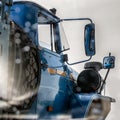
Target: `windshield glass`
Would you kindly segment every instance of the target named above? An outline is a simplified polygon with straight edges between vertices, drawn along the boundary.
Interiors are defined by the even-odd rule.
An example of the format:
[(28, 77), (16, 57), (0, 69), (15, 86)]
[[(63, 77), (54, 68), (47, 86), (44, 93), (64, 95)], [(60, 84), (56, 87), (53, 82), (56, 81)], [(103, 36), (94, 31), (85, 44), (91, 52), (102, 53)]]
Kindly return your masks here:
[(38, 34), (39, 42), (40, 46), (44, 47), (50, 50), (55, 51), (58, 53), (68, 50), (69, 50), (69, 46), (66, 35), (65, 34), (64, 27), (63, 29), (63, 24), (61, 23), (53, 23), (55, 22), (48, 17), (46, 17), (42, 14), (39, 14), (38, 21), (39, 21), (38, 30)]
[(70, 49), (70, 48), (66, 35), (64, 30), (63, 23), (59, 23), (59, 27), (60, 35), (61, 42), (62, 48), (61, 46), (62, 51), (65, 51)]

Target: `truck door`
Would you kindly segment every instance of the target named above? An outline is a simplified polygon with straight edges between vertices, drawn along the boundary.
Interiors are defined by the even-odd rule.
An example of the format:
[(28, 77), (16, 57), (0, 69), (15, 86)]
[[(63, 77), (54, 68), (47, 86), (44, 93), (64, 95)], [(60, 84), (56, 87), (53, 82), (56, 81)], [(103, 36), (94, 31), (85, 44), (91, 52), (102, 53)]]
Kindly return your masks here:
[[(61, 45), (59, 37), (60, 37), (58, 30), (58, 24), (39, 24), (38, 28), (39, 32), (39, 37), (38, 35), (39, 40), (39, 44), (41, 64), (42, 65), (41, 74), (41, 82), (40, 87), (38, 93), (37, 110), (38, 114), (42, 117), (47, 116), (47, 114), (53, 113), (57, 113), (61, 112), (65, 110), (66, 100), (67, 102), (66, 95), (67, 87), (66, 89), (67, 84), (66, 75), (67, 75), (65, 70), (64, 69), (64, 64), (61, 57), (60, 50)], [(60, 104), (59, 108), (58, 105), (58, 104)], [(51, 107), (51, 109), (48, 108)]]

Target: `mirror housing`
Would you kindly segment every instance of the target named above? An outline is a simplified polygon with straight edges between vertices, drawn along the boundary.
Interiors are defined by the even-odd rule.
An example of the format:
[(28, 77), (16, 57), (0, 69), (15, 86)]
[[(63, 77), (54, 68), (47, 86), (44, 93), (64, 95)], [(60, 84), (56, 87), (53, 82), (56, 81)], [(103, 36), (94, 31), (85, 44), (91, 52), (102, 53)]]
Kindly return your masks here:
[(95, 24), (93, 23), (89, 24), (88, 23), (85, 27), (84, 32), (84, 40), (85, 50), (86, 56), (91, 56), (95, 55), (96, 50), (95, 49)]
[(104, 57), (103, 62), (103, 68), (106, 69), (114, 68), (115, 66), (115, 57), (113, 56), (106, 56), (108, 57)]

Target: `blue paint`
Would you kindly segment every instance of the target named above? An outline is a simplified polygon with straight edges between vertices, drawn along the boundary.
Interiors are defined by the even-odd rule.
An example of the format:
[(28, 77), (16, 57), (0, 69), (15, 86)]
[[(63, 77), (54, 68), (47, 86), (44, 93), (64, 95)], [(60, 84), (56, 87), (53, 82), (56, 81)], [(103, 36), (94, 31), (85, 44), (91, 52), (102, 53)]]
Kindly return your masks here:
[[(73, 117), (84, 117), (85, 111), (90, 100), (90, 99), (85, 101), (80, 99), (82, 96), (83, 95), (74, 94), (72, 90), (72, 87), (74, 83), (71, 81), (70, 80), (69, 76), (71, 72), (70, 73), (71, 70), (65, 65), (64, 64), (61, 58), (62, 58), (62, 54), (58, 54), (61, 50), (61, 46), (60, 39), (57, 40), (59, 41), (57, 44), (58, 49), (57, 53), (51, 51), (46, 49), (45, 48), (40, 50), (39, 55), (40, 55), (41, 63), (47, 65), (48, 67), (53, 66), (51, 67), (62, 66), (56, 69), (66, 72), (67, 76), (68, 77), (64, 77), (59, 75), (52, 75), (49, 73), (48, 72), (46, 67), (43, 67), (41, 71), (41, 81), (37, 97), (34, 102), (30, 109), (29, 114), (31, 113), (34, 114), (38, 114), (39, 116), (39, 118), (50, 118), (51, 115), (60, 114), (64, 113), (68, 114), (70, 112), (65, 112), (71, 110), (72, 108), (72, 113)], [(28, 33), (34, 44), (38, 45), (38, 30), (36, 26), (36, 29), (32, 29), (33, 24), (37, 24), (38, 10), (41, 8), (31, 3), (15, 2), (11, 9), (10, 19), (12, 19), (17, 24), (26, 32)], [(74, 114), (74, 108), (81, 108), (80, 104), (82, 104), (82, 107), (84, 107), (84, 111), (80, 111), (79, 114)], [(48, 106), (52, 106), (53, 107), (53, 111), (52, 112), (48, 112), (47, 109)], [(60, 37), (59, 32), (59, 28), (57, 24), (56, 25), (56, 30), (59, 37)], [(73, 103), (73, 101), (76, 101), (76, 103)], [(71, 90), (69, 89), (70, 87), (71, 89)], [(29, 31), (28, 29), (29, 27)]]
[(37, 23), (38, 25), (37, 21), (38, 15), (38, 8), (35, 6), (31, 4), (15, 3), (11, 8), (10, 19), (14, 21), (27, 33), (28, 33), (30, 37), (33, 42), (33, 43), (38, 44), (38, 30), (37, 25), (38, 27)]
[[(34, 101), (29, 110), (28, 114), (35, 114), (39, 115), (39, 119), (51, 118), (52, 114), (53, 115), (65, 114), (70, 115), (74, 118), (84, 118), (88, 109), (88, 108), (92, 101), (95, 94), (91, 93), (87, 94), (79, 93), (74, 93), (73, 88), (73, 86), (76, 84), (71, 80), (70, 76), (71, 72), (73, 74), (74, 78), (77, 78), (78, 73), (77, 73), (70, 68), (63, 62), (62, 58), (61, 47), (61, 43), (60, 38), (59, 29), (57, 21), (61, 20), (60, 19), (42, 7), (38, 5), (31, 2), (15, 2), (11, 8), (10, 19), (12, 20), (24, 30), (29, 36), (34, 44), (34, 45), (39, 46), (38, 41), (38, 12), (41, 11), (41, 13), (45, 13), (48, 18), (49, 16), (52, 21), (51, 21), (54, 26), (54, 28), (56, 31), (57, 41), (56, 45), (57, 49), (56, 52), (54, 52), (45, 48), (41, 48), (39, 51), (40, 63), (44, 66), (41, 66), (41, 81), (37, 95)], [(57, 74), (51, 74), (48, 72), (48, 68), (54, 68), (54, 69), (62, 71), (66, 73), (65, 77), (61, 75)], [(47, 106), (51, 106), (53, 107), (53, 111), (51, 112), (47, 111)], [(89, 51), (88, 51), (90, 55), (95, 54)], [(55, 67), (57, 66), (62, 66), (60, 67)], [(87, 45), (90, 43), (86, 43)], [(36, 27), (33, 26), (35, 25)]]
[(91, 104), (92, 99), (93, 95), (94, 94), (74, 94), (73, 97), (71, 105), (72, 113), (73, 118), (84, 118), (87, 111), (88, 105)]

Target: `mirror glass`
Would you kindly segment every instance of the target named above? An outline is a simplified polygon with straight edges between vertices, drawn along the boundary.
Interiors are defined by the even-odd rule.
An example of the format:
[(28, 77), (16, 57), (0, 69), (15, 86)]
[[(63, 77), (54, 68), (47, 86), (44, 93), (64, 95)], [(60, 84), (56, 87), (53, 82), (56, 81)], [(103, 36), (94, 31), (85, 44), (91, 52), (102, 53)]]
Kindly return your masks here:
[(85, 27), (84, 32), (84, 38), (85, 50), (86, 56), (91, 56), (95, 55), (95, 24), (93, 23), (89, 24), (88, 23)]
[(103, 62), (103, 68), (106, 69), (114, 68), (115, 66), (115, 57), (113, 56), (106, 56), (108, 57), (104, 57)]

